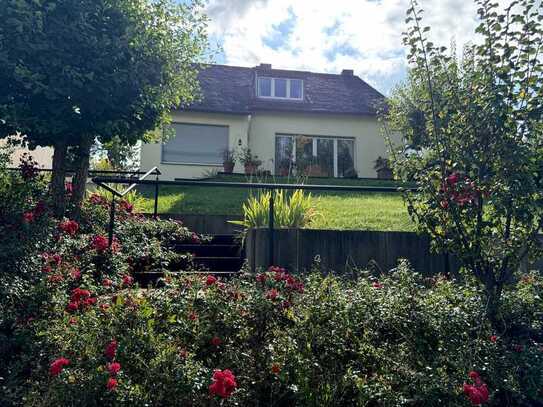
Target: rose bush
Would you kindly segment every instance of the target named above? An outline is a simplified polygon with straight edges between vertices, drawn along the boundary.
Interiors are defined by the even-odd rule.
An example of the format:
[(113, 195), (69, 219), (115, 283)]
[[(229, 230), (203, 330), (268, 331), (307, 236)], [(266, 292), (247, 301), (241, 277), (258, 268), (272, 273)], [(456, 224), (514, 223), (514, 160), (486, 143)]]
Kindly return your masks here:
[[(217, 279), (211, 285), (207, 276), (169, 276), (163, 288), (148, 291), (118, 286), (96, 295), (79, 290), (71, 291), (78, 299), (97, 298), (97, 304), (72, 313), (64, 307), (71, 297), (53, 306), (48, 317), (19, 323), (16, 328), (17, 335), (33, 338), (33, 344), (23, 351), (32, 368), (26, 382), (20, 389), (28, 405), (182, 405), (203, 406), (224, 404), (239, 405), (406, 405), (467, 406), (479, 401), (487, 405), (535, 405), (543, 400), (543, 338), (526, 336), (512, 340), (505, 332), (495, 332), (484, 317), (484, 292), (473, 283), (458, 289), (458, 284), (441, 277), (425, 279), (410, 270), (406, 264), (400, 264), (397, 269), (378, 278), (362, 273), (354, 281), (313, 273), (301, 279), (278, 267), (256, 275), (248, 273), (228, 281)], [(521, 323), (530, 332), (541, 331), (543, 320), (542, 292), (543, 278), (531, 273), (504, 295), (509, 326)], [(53, 378), (50, 370), (55, 362), (59, 367)]]

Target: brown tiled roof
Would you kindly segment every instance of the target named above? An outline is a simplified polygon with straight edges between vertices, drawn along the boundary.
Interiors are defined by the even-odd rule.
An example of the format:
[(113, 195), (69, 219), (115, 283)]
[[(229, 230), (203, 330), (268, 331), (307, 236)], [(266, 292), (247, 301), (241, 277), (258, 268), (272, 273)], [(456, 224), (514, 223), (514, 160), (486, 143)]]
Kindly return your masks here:
[[(378, 108), (384, 104), (385, 97), (357, 76), (340, 74), (338, 75), (287, 70), (269, 69), (258, 67), (252, 68), (221, 65), (207, 65), (200, 70), (199, 79), (202, 92), (202, 101), (190, 106), (185, 110), (208, 112), (239, 114), (249, 114), (261, 111), (275, 111), (365, 115), (375, 115)], [(255, 84), (257, 75), (264, 76), (287, 78), (299, 78), (304, 80), (304, 100), (289, 100), (263, 99), (256, 96)]]

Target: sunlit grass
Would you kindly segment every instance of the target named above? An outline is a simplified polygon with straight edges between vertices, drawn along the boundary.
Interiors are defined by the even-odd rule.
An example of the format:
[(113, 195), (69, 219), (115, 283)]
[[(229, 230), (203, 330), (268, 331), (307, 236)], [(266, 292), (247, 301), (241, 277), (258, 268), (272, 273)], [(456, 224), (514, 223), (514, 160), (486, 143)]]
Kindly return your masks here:
[[(319, 216), (311, 223), (311, 228), (356, 230), (407, 231), (413, 230), (414, 226), (410, 219), (400, 194), (396, 193), (346, 193), (323, 192), (312, 192)], [(202, 214), (241, 215), (242, 204), (254, 191), (239, 188), (188, 186), (179, 187), (165, 186), (160, 188), (159, 213)], [(327, 184), (331, 183), (349, 185), (391, 185), (380, 181), (348, 180), (328, 180), (316, 179), (311, 183), (320, 184)], [(143, 212), (153, 212), (153, 193), (148, 192), (143, 194), (145, 199), (138, 201), (138, 209)], [(227, 177), (219, 180), (224, 180), (240, 182), (246, 180), (241, 177)]]

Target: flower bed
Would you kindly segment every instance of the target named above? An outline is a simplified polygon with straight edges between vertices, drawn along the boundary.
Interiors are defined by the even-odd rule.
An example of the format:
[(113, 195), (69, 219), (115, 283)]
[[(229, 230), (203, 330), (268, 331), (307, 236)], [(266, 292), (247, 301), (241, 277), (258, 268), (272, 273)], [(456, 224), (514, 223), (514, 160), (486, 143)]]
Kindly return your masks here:
[[(543, 328), (542, 277), (529, 273), (504, 294), (504, 332), (494, 332), (484, 317), (484, 294), (469, 281), (461, 285), (443, 277), (423, 278), (404, 264), (380, 276), (360, 272), (354, 281), (314, 273), (298, 277), (279, 267), (225, 281), (212, 276), (174, 276), (166, 273), (172, 261), (179, 261), (172, 249), (174, 241), (197, 241), (203, 239), (176, 222), (147, 220), (133, 214), (129, 205), (124, 203), (112, 248), (107, 247), (106, 231), (108, 203), (95, 194), (86, 202), (80, 222), (69, 219), (57, 221), (42, 213), (30, 220), (24, 214), (36, 208), (41, 195), (25, 195), (24, 201), (12, 207), (16, 235), (3, 235), (2, 247), (14, 247), (13, 236), (19, 237), (22, 248), (2, 279), (0, 302), (0, 405), (84, 406), (125, 405), (279, 405), (283, 406), (326, 405), (440, 405), (537, 405), (543, 401)], [(134, 284), (133, 274), (143, 269), (166, 272), (163, 289), (142, 290)]]

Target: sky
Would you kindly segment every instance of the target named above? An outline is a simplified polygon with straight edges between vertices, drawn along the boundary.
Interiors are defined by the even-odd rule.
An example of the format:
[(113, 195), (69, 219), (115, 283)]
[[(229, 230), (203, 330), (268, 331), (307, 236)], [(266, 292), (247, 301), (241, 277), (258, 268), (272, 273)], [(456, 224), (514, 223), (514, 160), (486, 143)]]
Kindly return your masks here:
[[(384, 94), (389, 94), (392, 88), (405, 78), (406, 70), (405, 50), (402, 44), (402, 33), (406, 28), (405, 19), (410, 0), (207, 0), (206, 12), (210, 20), (209, 33), (212, 44), (219, 44), (220, 50), (215, 57), (216, 63), (240, 66), (255, 66), (261, 63), (271, 63), (274, 68), (306, 70), (316, 72), (339, 73), (344, 69), (352, 69), (358, 75)], [(449, 46), (454, 39), (460, 49), (462, 44), (474, 40), (474, 32), (477, 22), (476, 6), (472, 0), (418, 0), (424, 11), (424, 24), (432, 26), (431, 39), (438, 45)], [(507, 4), (512, 0), (500, 0), (501, 4)]]

